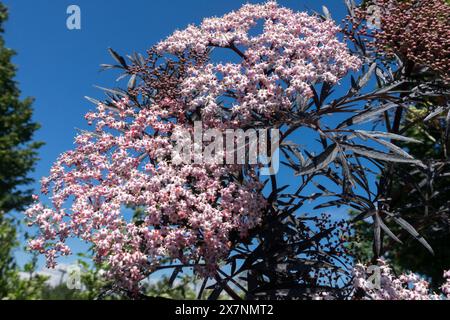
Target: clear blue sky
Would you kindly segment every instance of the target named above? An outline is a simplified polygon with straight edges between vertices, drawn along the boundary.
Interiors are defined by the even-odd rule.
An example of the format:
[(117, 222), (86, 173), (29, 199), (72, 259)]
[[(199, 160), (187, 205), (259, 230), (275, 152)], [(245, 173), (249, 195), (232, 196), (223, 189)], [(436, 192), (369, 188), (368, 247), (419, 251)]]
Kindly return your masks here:
[[(92, 85), (108, 87), (115, 86), (116, 72), (99, 72), (99, 64), (104, 63), (111, 63), (112, 59), (107, 52), (107, 48), (111, 47), (122, 54), (137, 52), (145, 53), (145, 50), (172, 33), (176, 29), (181, 29), (192, 23), (198, 23), (205, 17), (222, 15), (248, 2), (255, 3), (264, 1), (214, 0), (167, 0), (163, 1), (125, 0), (3, 0), (10, 12), (10, 17), (5, 27), (5, 38), (7, 46), (17, 51), (14, 61), (18, 68), (17, 80), (23, 95), (35, 97), (34, 119), (43, 126), (34, 137), (46, 143), (40, 150), (40, 160), (32, 176), (38, 181), (41, 177), (47, 175), (52, 164), (59, 154), (73, 147), (73, 139), (77, 128), (86, 128), (84, 114), (93, 106), (82, 97), (87, 96), (102, 98), (102, 93)], [(327, 5), (335, 20), (340, 21), (345, 15), (344, 0), (286, 0), (278, 3), (299, 11), (321, 11), (322, 5)], [(81, 7), (81, 30), (67, 30), (66, 25), (66, 8), (73, 3)], [(23, 253), (18, 253), (19, 262), (23, 263), (24, 257)], [(34, 183), (33, 187), (39, 190), (39, 183)]]

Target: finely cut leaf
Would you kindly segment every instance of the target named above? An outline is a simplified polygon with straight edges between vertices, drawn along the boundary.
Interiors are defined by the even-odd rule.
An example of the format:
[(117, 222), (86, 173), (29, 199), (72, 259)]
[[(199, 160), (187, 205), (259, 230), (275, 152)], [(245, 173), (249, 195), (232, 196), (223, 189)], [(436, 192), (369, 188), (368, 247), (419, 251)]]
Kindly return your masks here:
[(328, 20), (332, 20), (332, 18), (330, 12), (327, 7), (323, 5), (322, 8), (322, 12), (323, 10), (324, 15)]
[(397, 224), (398, 224), (409, 233), (425, 247), (430, 253), (434, 255), (434, 252), (432, 248), (424, 238), (416, 231), (414, 227), (405, 220), (403, 218), (399, 217), (393, 216), (393, 218)]
[(345, 149), (369, 158), (374, 159), (385, 161), (404, 163), (411, 163), (422, 164), (419, 160), (412, 159), (395, 155), (382, 152), (373, 149), (368, 147), (352, 145), (344, 144), (343, 147)]
[(344, 121), (337, 126), (337, 128), (341, 128), (360, 123), (369, 120), (375, 116), (392, 108), (397, 107), (398, 107), (398, 105), (394, 103), (389, 103), (374, 109), (370, 109), (360, 113)]
[(377, 65), (376, 63), (372, 63), (368, 70), (364, 75), (358, 82), (358, 86), (361, 88), (365, 86), (370, 79)]
[(416, 139), (404, 136), (397, 134), (386, 132), (377, 131), (373, 131), (355, 130), (355, 133), (358, 133), (372, 137), (381, 138), (385, 138), (389, 139), (402, 141), (414, 143), (422, 143), (422, 142)]
[(108, 50), (112, 57), (121, 65), (125, 68), (127, 68), (127, 64), (124, 58), (122, 57), (116, 52), (111, 48), (108, 48)]
[(338, 154), (338, 149), (336, 144), (332, 144), (325, 149), (325, 151), (316, 157), (312, 159), (312, 162), (305, 167), (300, 170), (301, 171), (296, 172), (296, 175), (305, 175), (322, 169), (328, 166), (331, 162), (335, 160), (335, 159)]

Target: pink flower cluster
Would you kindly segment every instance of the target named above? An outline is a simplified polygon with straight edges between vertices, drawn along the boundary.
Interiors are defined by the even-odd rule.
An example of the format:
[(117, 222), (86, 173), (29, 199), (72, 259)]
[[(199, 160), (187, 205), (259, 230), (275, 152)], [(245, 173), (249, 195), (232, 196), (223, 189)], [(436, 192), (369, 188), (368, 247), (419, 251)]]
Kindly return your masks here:
[[(169, 158), (173, 147), (170, 137), (162, 135), (151, 135), (146, 132), (157, 129), (161, 132), (170, 132), (180, 125), (164, 120), (167, 116), (167, 110), (154, 105), (150, 108), (138, 110), (125, 98), (115, 103), (115, 111), (102, 104), (98, 105), (96, 113), (87, 113), (86, 118), (96, 124), (96, 132), (79, 134), (75, 139), (76, 148), (61, 155), (53, 166), (49, 177), (42, 180), (42, 193), (47, 194), (51, 190), (53, 208), (47, 208), (41, 203), (34, 204), (26, 212), (31, 224), (39, 227), (41, 236), (29, 242), (30, 248), (46, 254), (48, 267), (54, 267), (56, 256), (70, 254), (70, 249), (64, 244), (67, 237), (77, 237), (94, 245), (97, 260), (109, 263), (109, 276), (131, 289), (163, 260), (177, 260), (186, 264), (198, 263), (204, 266), (197, 270), (206, 274), (214, 271), (220, 261), (228, 252), (232, 244), (229, 237), (231, 231), (236, 230), (241, 238), (246, 236), (249, 230), (258, 225), (266, 201), (259, 192), (261, 184), (251, 177), (242, 183), (232, 179), (233, 167), (210, 165), (172, 165)], [(125, 207), (142, 209), (144, 213), (142, 221), (131, 221), (124, 218)], [(70, 204), (70, 210), (63, 208), (64, 204)], [(113, 131), (121, 133), (114, 136)]]
[[(274, 113), (290, 109), (298, 98), (309, 98), (312, 94), (310, 86), (320, 82), (336, 82), (350, 70), (358, 68), (360, 63), (335, 36), (339, 29), (330, 21), (322, 21), (305, 13), (295, 13), (270, 1), (263, 5), (248, 5), (223, 17), (206, 19), (200, 27), (191, 26), (175, 33), (156, 47), (157, 57), (175, 55), (178, 59), (160, 64), (151, 59), (128, 67), (127, 71), (141, 81), (137, 88), (130, 88), (125, 98), (98, 104), (96, 110), (86, 115), (87, 122), (95, 126), (94, 132), (82, 133), (75, 138), (76, 148), (61, 155), (51, 169), (50, 176), (42, 180), (42, 192), (51, 196), (52, 208), (37, 202), (26, 211), (30, 224), (39, 227), (39, 236), (30, 242), (30, 248), (46, 255), (48, 266), (53, 267), (58, 256), (71, 253), (65, 242), (70, 237), (77, 237), (93, 245), (97, 260), (109, 264), (108, 275), (122, 285), (135, 291), (139, 282), (163, 262), (178, 262), (199, 266), (197, 270), (205, 275), (212, 275), (235, 241), (247, 236), (250, 230), (259, 224), (267, 204), (261, 193), (262, 185), (250, 167), (242, 175), (242, 167), (200, 164), (190, 165), (174, 165), (171, 156), (174, 145), (172, 138), (183, 130), (193, 130), (192, 115), (199, 113), (206, 128), (242, 127), (251, 124), (254, 114), (270, 120)], [(240, 63), (212, 63), (209, 54), (212, 47), (229, 48), (240, 56)], [(143, 213), (138, 221), (131, 221), (124, 213), (138, 208)], [(252, 36), (251, 28), (263, 23), (263, 33)], [(142, 96), (142, 104), (136, 101)]]
[(445, 296), (432, 292), (429, 287), (429, 283), (417, 275), (412, 273), (406, 274), (402, 274), (398, 277), (393, 274), (391, 268), (383, 260), (379, 260), (379, 286), (377, 289), (375, 277), (377, 277), (376, 271), (372, 270), (369, 273), (367, 266), (358, 263), (353, 270), (353, 287), (357, 290), (364, 293), (363, 299), (386, 300), (429, 300), (450, 299), (450, 271), (443, 272), (446, 281), (441, 288)]
[[(186, 106), (192, 109), (202, 106), (203, 117), (215, 117), (222, 109), (218, 101), (224, 97), (228, 98), (227, 109), (231, 111), (233, 117), (245, 121), (255, 112), (268, 118), (281, 111), (285, 111), (292, 107), (292, 103), (298, 97), (306, 100), (312, 96), (311, 85), (323, 82), (335, 83), (350, 70), (359, 68), (361, 61), (356, 57), (351, 55), (346, 45), (337, 39), (338, 28), (331, 20), (323, 21), (304, 12), (298, 13), (286, 8), (280, 7), (273, 0), (261, 5), (245, 5), (237, 11), (229, 13), (222, 17), (205, 19), (199, 27), (191, 25), (184, 30), (176, 32), (158, 45), (156, 50), (177, 54), (188, 51), (206, 55), (212, 48), (227, 48), (232, 50), (240, 57), (239, 62), (217, 63), (209, 63), (191, 68), (190, 75), (183, 83), (183, 92), (186, 97)], [(262, 26), (262, 33), (256, 30)]]

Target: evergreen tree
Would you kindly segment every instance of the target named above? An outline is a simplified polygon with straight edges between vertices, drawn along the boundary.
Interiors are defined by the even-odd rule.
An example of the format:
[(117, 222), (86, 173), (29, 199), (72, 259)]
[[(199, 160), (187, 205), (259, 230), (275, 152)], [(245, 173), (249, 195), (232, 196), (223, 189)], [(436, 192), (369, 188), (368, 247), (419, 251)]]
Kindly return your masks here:
[(9, 215), (15, 210), (21, 210), (31, 202), (31, 190), (25, 187), (33, 181), (28, 175), (32, 171), (37, 160), (37, 150), (43, 143), (32, 141), (34, 132), (39, 128), (38, 124), (32, 121), (32, 98), (20, 100), (20, 92), (14, 79), (17, 70), (10, 60), (16, 52), (6, 47), (2, 37), (4, 24), (8, 16), (7, 8), (0, 2), (0, 298), (18, 296), (24, 298), (31, 295), (24, 292), (17, 295), (11, 292), (20, 288), (28, 289), (20, 285), (19, 270), (16, 265), (13, 256), (13, 249), (18, 245), (15, 219)]

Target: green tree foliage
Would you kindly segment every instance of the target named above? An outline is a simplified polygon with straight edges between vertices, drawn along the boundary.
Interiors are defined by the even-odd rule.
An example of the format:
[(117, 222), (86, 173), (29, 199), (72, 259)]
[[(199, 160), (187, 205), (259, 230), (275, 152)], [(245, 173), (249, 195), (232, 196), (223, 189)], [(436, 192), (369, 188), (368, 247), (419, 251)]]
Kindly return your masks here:
[[(169, 277), (164, 277), (160, 280), (154, 284), (151, 284), (146, 287), (146, 295), (154, 297), (161, 297), (170, 299), (183, 300), (192, 300), (197, 299), (198, 294), (199, 284), (195, 277), (187, 275), (177, 277), (173, 284)], [(205, 299), (207, 295), (203, 295), (200, 299)], [(226, 299), (226, 296), (221, 296), (220, 299)]]
[[(32, 99), (28, 98), (24, 100), (20, 100), (20, 92), (14, 79), (16, 70), (15, 66), (11, 63), (11, 59), (15, 52), (5, 47), (4, 40), (0, 38), (0, 210), (4, 213), (14, 210), (19, 210), (31, 202), (31, 190), (23, 190), (19, 188), (32, 182), (32, 179), (28, 176), (29, 172), (33, 170), (34, 165), (37, 160), (37, 150), (43, 143), (32, 141), (34, 132), (39, 128), (38, 124), (32, 121)], [(0, 32), (3, 32), (2, 25), (7, 17), (7, 12), (5, 7), (0, 3)]]
[[(101, 275), (101, 266), (96, 265), (90, 266), (83, 258), (86, 256), (83, 254), (79, 254), (82, 258), (78, 260), (77, 264), (80, 268), (80, 288), (70, 288), (65, 280), (64, 275), (69, 276), (69, 275), (61, 273), (60, 282), (55, 286), (45, 285), (42, 289), (40, 298), (46, 300), (91, 300), (99, 298), (106, 289), (108, 284), (103, 279)], [(120, 299), (120, 296), (115, 295), (105, 297), (105, 299)]]
[(24, 100), (20, 100), (20, 92), (14, 80), (16, 69), (11, 61), (14, 51), (6, 47), (2, 36), (4, 23), (7, 19), (8, 15), (6, 7), (0, 3), (0, 298), (36, 298), (39, 286), (44, 280), (40, 277), (34, 277), (26, 281), (22, 281), (13, 257), (13, 249), (18, 245), (17, 241), (16, 222), (13, 217), (7, 216), (14, 210), (20, 210), (31, 202), (31, 190), (24, 188), (32, 182), (28, 172), (32, 171), (37, 158), (37, 150), (42, 143), (32, 141), (34, 132), (39, 128), (38, 124), (32, 121), (32, 99), (28, 98)]
[[(91, 300), (95, 299), (110, 300), (126, 300), (131, 298), (124, 292), (113, 290), (112, 284), (106, 281), (102, 275), (103, 270), (108, 266), (97, 265), (91, 266), (85, 260), (92, 256), (89, 254), (79, 254), (80, 258), (77, 263), (80, 268), (80, 288), (76, 288), (70, 289), (64, 276), (66, 272), (61, 272), (59, 283), (56, 286), (44, 285), (38, 295), (40, 299), (49, 300)], [(179, 275), (173, 281), (166, 276), (164, 276), (156, 282), (147, 284), (144, 289), (145, 295), (143, 298), (161, 298), (165, 299), (190, 300), (197, 298), (198, 284), (193, 276), (185, 275)]]
[[(108, 300), (125, 300), (130, 299), (126, 291), (114, 290), (113, 283), (106, 281), (102, 275), (108, 267), (106, 264), (96, 264), (92, 265), (87, 261), (92, 261), (93, 255), (92, 247), (88, 252), (78, 254), (79, 258), (76, 264), (80, 268), (79, 281), (79, 288), (70, 288), (67, 284), (68, 271), (60, 270), (59, 282), (55, 285), (44, 284), (36, 295), (39, 299), (48, 300), (91, 300), (95, 299)], [(142, 298), (146, 299), (161, 298), (166, 299), (189, 300), (197, 298), (197, 294), (200, 284), (194, 276), (185, 274), (179, 274), (173, 279), (163, 275), (158, 281), (146, 284)], [(221, 299), (227, 299), (226, 295), (222, 295)], [(205, 294), (200, 298), (205, 299)]]

